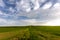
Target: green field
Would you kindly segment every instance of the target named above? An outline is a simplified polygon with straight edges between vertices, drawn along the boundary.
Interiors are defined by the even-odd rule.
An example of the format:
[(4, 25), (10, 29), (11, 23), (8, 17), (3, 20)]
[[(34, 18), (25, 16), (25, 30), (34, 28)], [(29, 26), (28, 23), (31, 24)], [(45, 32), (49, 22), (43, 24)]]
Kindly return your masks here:
[(12, 27), (0, 27), (0, 40), (60, 40), (60, 26), (19, 26), (21, 27), (17, 26), (18, 27), (14, 26), (16, 27), (10, 26)]

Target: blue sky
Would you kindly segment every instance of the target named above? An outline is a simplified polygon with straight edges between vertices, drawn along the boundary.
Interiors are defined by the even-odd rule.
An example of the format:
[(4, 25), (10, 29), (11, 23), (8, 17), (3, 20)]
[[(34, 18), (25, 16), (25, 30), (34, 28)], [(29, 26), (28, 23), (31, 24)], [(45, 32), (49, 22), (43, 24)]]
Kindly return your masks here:
[(23, 25), (21, 26), (28, 25), (60, 25), (59, 21), (60, 23), (60, 10), (59, 12), (60, 8), (60, 0), (0, 0), (0, 25), (2, 26), (6, 26), (4, 25), (10, 26), (15, 25), (20, 26)]

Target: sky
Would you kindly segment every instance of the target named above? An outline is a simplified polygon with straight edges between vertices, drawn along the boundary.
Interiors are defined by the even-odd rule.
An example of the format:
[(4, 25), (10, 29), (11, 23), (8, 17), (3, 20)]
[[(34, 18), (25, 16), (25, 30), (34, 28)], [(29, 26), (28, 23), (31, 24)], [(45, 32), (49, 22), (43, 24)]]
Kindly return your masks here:
[(0, 0), (0, 26), (20, 26), (33, 25), (45, 25), (54, 26), (58, 25), (59, 27), (60, 23), (60, 0)]

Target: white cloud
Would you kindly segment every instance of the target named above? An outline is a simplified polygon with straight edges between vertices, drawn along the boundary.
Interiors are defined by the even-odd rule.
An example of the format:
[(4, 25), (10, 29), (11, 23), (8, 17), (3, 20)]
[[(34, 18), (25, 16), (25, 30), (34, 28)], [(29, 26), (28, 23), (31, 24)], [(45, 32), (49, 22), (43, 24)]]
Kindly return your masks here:
[(26, 19), (28, 20), (24, 20), (22, 21), (28, 24), (26, 25), (43, 25), (47, 22), (45, 21), (39, 21), (35, 19)]
[(36, 20), (34, 19), (26, 19), (28, 20), (24, 20), (24, 21), (29, 23), (32, 24), (36, 23)]
[(45, 23), (45, 25), (54, 26), (60, 26), (60, 19), (53, 19), (55, 20), (51, 20)]
[(39, 7), (39, 0), (31, 0), (34, 5), (34, 10), (37, 10)]
[(0, 11), (0, 15), (2, 15), (7, 16), (7, 14), (3, 13), (5, 12)]
[(55, 8), (59, 8), (60, 7), (60, 3), (56, 3), (53, 7)]
[[(22, 20), (24, 24), (26, 22), (27, 25), (45, 25), (45, 24), (47, 21), (43, 21), (43, 22), (41, 20), (48, 20), (49, 21), (57, 18), (60, 18), (60, 11), (59, 10), (60, 10), (60, 7), (58, 7), (60, 5), (57, 3), (54, 5), (54, 7), (52, 7), (51, 9), (49, 9), (52, 6), (52, 3), (49, 2), (49, 3), (47, 3), (44, 5), (43, 9), (42, 8), (40, 8), (36, 10), (33, 10), (31, 12), (28, 12), (28, 13), (25, 12), (25, 13), (24, 12), (22, 14), (20, 13), (19, 16), (25, 16), (29, 18), (32, 18), (28, 20), (27, 18), (26, 20)], [(39, 17), (38, 19), (36, 19), (36, 17)], [(39, 19), (40, 21), (37, 20)], [(55, 8), (56, 7), (56, 8)], [(24, 25), (25, 25), (25, 24)]]
[[(34, 10), (31, 11), (30, 9), (30, 6), (29, 6), (28, 2), (25, 2), (23, 3), (23, 1), (18, 3), (17, 3), (17, 10), (18, 10), (18, 13), (16, 15), (14, 15), (14, 18), (11, 20), (0, 18), (0, 23), (1, 25), (7, 25), (8, 26), (8, 25), (51, 25), (52, 24), (55, 25), (54, 23), (57, 23), (56, 25), (60, 25), (60, 23), (57, 22), (60, 22), (59, 20), (60, 20), (60, 6), (59, 3), (57, 3), (54, 5), (54, 7), (52, 7), (51, 9), (49, 9), (51, 7), (52, 3), (49, 2), (49, 3), (47, 3), (44, 5), (44, 7), (41, 8), (39, 8), (39, 4), (38, 3), (39, 0), (36, 1), (36, 0), (32, 0), (35, 5)], [(23, 20), (14, 20), (14, 18), (17, 19), (18, 16), (25, 16), (28, 17), (29, 19), (27, 19), (25, 20), (23, 19)], [(5, 15), (5, 17), (8, 16), (9, 16), (1, 11), (0, 11), (0, 15)], [(10, 11), (14, 12), (14, 10), (12, 8), (9, 8)], [(44, 2), (44, 0), (41, 1)], [(22, 9), (23, 11), (20, 11)], [(2, 6), (3, 4), (1, 4)], [(21, 4), (20, 6), (19, 4)], [(10, 16), (12, 16), (11, 14)], [(58, 18), (57, 20), (56, 18)], [(41, 20), (43, 20), (42, 22)], [(46, 19), (47, 21), (45, 21)], [(0, 2), (0, 3), (2, 3)], [(24, 11), (24, 10), (26, 10)], [(25, 11), (27, 11), (25, 12)], [(55, 19), (53, 20), (53, 19)], [(34, 2), (35, 1), (35, 2)], [(23, 4), (24, 4), (24, 5)]]
[(1, 26), (6, 25), (15, 25), (16, 22), (13, 20), (5, 20), (7, 19), (0, 18), (0, 25), (3, 25)]
[(52, 5), (52, 3), (50, 2), (48, 3), (47, 3), (41, 8), (46, 9), (47, 9), (51, 7)]
[(0, 0), (0, 6), (3, 6), (1, 7), (5, 6), (5, 5), (2, 0)]
[(40, 0), (42, 3), (46, 1), (47, 0)]
[(10, 6), (9, 11), (11, 11), (11, 13), (14, 13), (16, 11), (11, 7)]

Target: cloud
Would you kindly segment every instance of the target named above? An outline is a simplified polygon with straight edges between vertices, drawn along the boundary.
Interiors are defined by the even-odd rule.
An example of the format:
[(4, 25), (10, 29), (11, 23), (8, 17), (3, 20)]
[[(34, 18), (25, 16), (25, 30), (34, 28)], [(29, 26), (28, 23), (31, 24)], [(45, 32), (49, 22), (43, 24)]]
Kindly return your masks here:
[(25, 26), (27, 22), (27, 25), (43, 25), (48, 21), (39, 21), (35, 19), (31, 19), (27, 20), (23, 20), (23, 21), (25, 24)]
[(41, 8), (46, 9), (47, 9), (51, 7), (52, 5), (52, 3), (50, 2), (48, 3), (47, 3)]
[(7, 19), (0, 18), (0, 25), (8, 25), (6, 26), (11, 25), (15, 25), (16, 22), (13, 20), (5, 20)]
[(2, 0), (0, 0), (0, 6), (3, 6), (1, 7), (5, 6), (5, 5)]
[[(10, 25), (49, 25), (50, 24), (50, 21), (52, 23), (52, 22), (56, 22), (54, 20), (57, 20), (58, 17), (58, 20), (60, 20), (60, 11), (59, 10), (60, 10), (60, 5), (59, 5), (60, 3), (57, 2), (57, 3), (56, 3), (53, 5), (53, 3), (50, 1), (44, 4), (44, 6), (40, 7), (40, 4), (38, 2), (40, 2), (41, 4), (46, 1), (45, 0), (42, 0), (40, 1), (40, 0), (34, 1), (34, 0), (31, 1), (34, 1), (33, 4), (36, 5), (33, 7), (33, 10), (31, 10), (31, 7), (29, 3), (30, 1), (29, 0), (23, 1), (22, 2), (20, 1), (20, 2), (16, 2), (17, 4), (15, 8), (16, 8), (16, 10), (14, 8), (11, 7), (8, 8), (8, 11), (11, 11), (9, 13), (3, 12), (3, 11), (0, 11), (0, 25), (7, 25), (8, 26), (9, 25), (10, 26)], [(14, 13), (15, 11), (16, 13)], [(2, 5), (2, 3), (1, 4)], [(23, 5), (23, 4), (25, 4)], [(53, 5), (53, 6), (52, 5)], [(52, 7), (51, 6), (52, 6)], [(51, 8), (50, 8), (51, 7)], [(1, 9), (0, 9), (1, 10)], [(5, 10), (5, 9), (4, 9)]]
[(45, 23), (45, 25), (54, 26), (60, 26), (60, 19), (58, 17), (57, 19), (51, 20)]
[(0, 26), (23, 26), (33, 24), (31, 23), (32, 21), (31, 19), (29, 23), (29, 20), (8, 20), (0, 18)]

